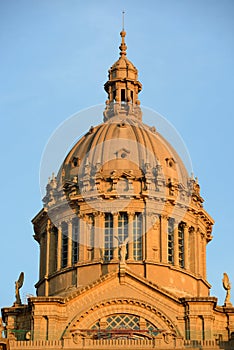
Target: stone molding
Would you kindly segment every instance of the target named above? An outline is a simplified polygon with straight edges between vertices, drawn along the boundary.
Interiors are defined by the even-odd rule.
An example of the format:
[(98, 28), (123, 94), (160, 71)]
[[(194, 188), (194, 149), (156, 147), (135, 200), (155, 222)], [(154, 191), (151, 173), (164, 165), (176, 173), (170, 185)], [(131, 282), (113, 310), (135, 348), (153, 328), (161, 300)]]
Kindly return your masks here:
[[(124, 311), (128, 313), (131, 312), (140, 316), (147, 318), (147, 316), (152, 319), (148, 321), (150, 321), (155, 324), (155, 318), (158, 318), (158, 323), (162, 328), (162, 324), (165, 327), (176, 336), (179, 336), (179, 332), (173, 323), (161, 310), (154, 306), (144, 301), (127, 298), (114, 298), (116, 299), (102, 301), (95, 305), (91, 307), (87, 310), (76, 316), (73, 320), (67, 327), (66, 331), (63, 333), (68, 336), (69, 332), (71, 333), (77, 330), (84, 324), (84, 328), (91, 327), (93, 323), (102, 317), (108, 315), (110, 312), (115, 313), (123, 312), (122, 306), (125, 306)], [(98, 310), (98, 319), (96, 318), (97, 316), (92, 314), (96, 313)], [(89, 320), (85, 319), (89, 316)]]

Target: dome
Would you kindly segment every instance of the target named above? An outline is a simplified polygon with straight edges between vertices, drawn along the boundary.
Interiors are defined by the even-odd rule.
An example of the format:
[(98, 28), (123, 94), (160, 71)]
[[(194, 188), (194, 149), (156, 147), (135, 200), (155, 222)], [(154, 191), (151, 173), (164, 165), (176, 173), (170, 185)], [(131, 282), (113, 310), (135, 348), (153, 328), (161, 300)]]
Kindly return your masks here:
[[(138, 79), (138, 71), (126, 56), (125, 31), (121, 31), (120, 59), (110, 68), (108, 80), (104, 86), (108, 96), (104, 113), (104, 121), (96, 126), (91, 126), (88, 132), (75, 143), (63, 162), (57, 176), (49, 180), (44, 199), (44, 208), (34, 220), (35, 236), (42, 248), (41, 256), (46, 255), (47, 251), (44, 242), (44, 233), (49, 231), (55, 247), (50, 252), (48, 274), (42, 265), (40, 279), (37, 285), (38, 296), (44, 294), (53, 295), (64, 293), (70, 288), (81, 287), (87, 284), (87, 274), (90, 282), (119, 269), (126, 267), (134, 273), (147, 278), (154, 283), (159, 282), (163, 287), (181, 297), (195, 295), (199, 287), (201, 295), (208, 295), (209, 286), (206, 281), (206, 272), (204, 266), (200, 263), (204, 257), (206, 244), (211, 240), (211, 229), (213, 221), (203, 208), (203, 200), (200, 194), (200, 188), (196, 179), (190, 178), (180, 157), (175, 150), (154, 127), (149, 127), (142, 122), (142, 113), (138, 96), (142, 87)], [(197, 248), (199, 243), (201, 247), (198, 255)]]
[[(120, 178), (129, 173), (132, 179), (142, 182), (148, 182), (148, 186), (144, 186), (145, 191), (150, 190), (152, 195), (156, 196), (160, 194), (162, 189), (162, 185), (167, 186), (169, 191), (170, 186), (178, 187), (179, 185), (186, 189), (188, 185), (188, 173), (183, 163), (174, 148), (154, 129), (144, 124), (136, 118), (124, 116), (113, 118), (95, 127), (91, 127), (89, 131), (77, 142), (67, 156), (62, 166), (61, 172), (62, 176), (62, 182), (79, 180), (78, 181), (81, 188), (83, 184), (82, 179), (88, 171), (94, 182), (96, 176), (102, 175), (109, 183), (114, 172)], [(135, 195), (139, 196), (143, 188), (138, 186)], [(92, 186), (90, 183), (90, 192)], [(108, 193), (111, 194), (110, 188)]]
[(129, 59), (125, 56), (123, 57), (121, 56), (112, 66), (110, 69), (110, 72), (112, 72), (116, 69), (122, 68), (126, 69), (131, 70), (136, 73), (137, 73), (137, 69)]

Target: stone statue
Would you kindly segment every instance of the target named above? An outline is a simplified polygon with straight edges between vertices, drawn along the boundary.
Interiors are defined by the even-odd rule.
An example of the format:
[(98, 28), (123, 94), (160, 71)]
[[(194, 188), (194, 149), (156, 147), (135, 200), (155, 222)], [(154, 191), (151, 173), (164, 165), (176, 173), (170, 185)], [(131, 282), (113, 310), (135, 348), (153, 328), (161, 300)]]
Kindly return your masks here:
[(14, 304), (14, 306), (21, 305), (22, 305), (22, 304), (19, 291), (22, 286), (23, 286), (24, 280), (24, 272), (21, 272), (19, 277), (17, 281), (15, 281), (15, 294), (16, 300)]
[(122, 243), (120, 240), (117, 236), (114, 237), (118, 240), (119, 244), (119, 249), (120, 259), (120, 263), (125, 264), (127, 252), (127, 244), (129, 240), (128, 236)]
[(229, 280), (229, 278), (227, 274), (228, 273), (223, 273), (223, 281), (222, 279), (224, 289), (226, 290), (226, 297), (224, 302), (224, 306), (232, 306), (230, 299), (231, 295), (230, 292), (231, 288), (231, 284)]

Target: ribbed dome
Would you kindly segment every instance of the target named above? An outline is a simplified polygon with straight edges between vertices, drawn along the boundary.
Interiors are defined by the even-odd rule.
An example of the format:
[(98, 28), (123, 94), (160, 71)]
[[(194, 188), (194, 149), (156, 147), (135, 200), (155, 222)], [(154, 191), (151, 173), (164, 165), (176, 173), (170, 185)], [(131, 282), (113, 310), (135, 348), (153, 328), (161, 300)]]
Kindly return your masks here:
[(137, 69), (129, 59), (125, 56), (121, 57), (114, 63), (110, 69), (110, 71), (112, 71), (117, 68), (117, 69), (120, 68), (130, 69), (134, 71), (136, 73), (138, 72)]
[[(36, 238), (40, 243), (42, 251), (41, 255), (48, 258), (48, 272), (41, 265), (40, 280), (37, 285), (39, 295), (53, 295), (62, 293), (73, 285), (82, 286), (119, 268), (120, 275), (125, 267), (140, 276), (144, 276), (155, 283), (160, 284), (167, 290), (181, 296), (194, 296), (199, 288), (201, 295), (207, 295), (209, 287), (205, 280), (205, 270), (200, 263), (205, 256), (205, 244), (211, 240), (211, 229), (213, 222), (203, 208), (203, 201), (197, 179), (190, 178), (182, 161), (176, 151), (155, 129), (142, 123), (142, 112), (138, 95), (142, 87), (138, 79), (138, 71), (126, 56), (125, 31), (121, 30), (120, 59), (109, 69), (109, 77), (104, 87), (108, 95), (104, 112), (104, 123), (91, 128), (72, 148), (63, 162), (58, 175), (49, 180), (44, 199), (44, 209), (34, 220)], [(44, 236), (49, 230), (56, 247), (49, 258), (45, 244)], [(200, 244), (201, 252), (197, 251)], [(46, 218), (50, 220), (48, 225)]]
[(169, 181), (187, 186), (188, 176), (186, 169), (177, 153), (169, 143), (153, 128), (147, 126), (135, 118), (127, 118), (122, 119), (115, 117), (108, 121), (90, 129), (74, 146), (67, 156), (62, 167), (63, 171), (63, 181), (73, 181), (74, 177), (82, 177), (89, 167), (89, 174), (101, 171), (105, 173), (105, 176), (110, 175), (115, 171), (123, 171), (130, 172), (134, 177), (138, 178), (145, 176), (146, 172), (155, 182), (159, 173), (166, 183)]

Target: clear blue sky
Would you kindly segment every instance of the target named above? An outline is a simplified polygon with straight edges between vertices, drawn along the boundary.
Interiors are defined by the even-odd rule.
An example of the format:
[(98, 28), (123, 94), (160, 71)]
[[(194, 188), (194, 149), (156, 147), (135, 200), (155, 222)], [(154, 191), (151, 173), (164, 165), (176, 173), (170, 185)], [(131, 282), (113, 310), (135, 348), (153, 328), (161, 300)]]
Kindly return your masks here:
[[(219, 297), (219, 304), (223, 304), (225, 296), (221, 281), (223, 272), (227, 271), (234, 286), (233, 249), (234, 245), (233, 210), (234, 187), (233, 183), (234, 163), (233, 159), (234, 143), (233, 131), (234, 127), (233, 101), (234, 97), (234, 2), (230, 0), (147, 0), (102, 1), (56, 0), (1, 0), (0, 5), (0, 38), (1, 62), (0, 66), (1, 166), (1, 233), (0, 268), (0, 306), (10, 306), (14, 301), (14, 283), (21, 271), (25, 271), (25, 283), (22, 289), (23, 300), (26, 295), (35, 293), (34, 286), (38, 278), (38, 247), (32, 236), (33, 232), (30, 221), (42, 207), (39, 180), (40, 159), (47, 141), (57, 126), (70, 116), (80, 110), (103, 102), (107, 99), (103, 87), (107, 77), (107, 70), (117, 60), (121, 26), (121, 11), (125, 8), (128, 52), (128, 57), (137, 66), (143, 87), (140, 97), (142, 105), (152, 108), (162, 114), (175, 126), (187, 145), (192, 161), (195, 175), (199, 180), (206, 210), (216, 221), (213, 232), (214, 239), (207, 247), (208, 280), (212, 285), (211, 295)], [(83, 121), (84, 130), (77, 130), (77, 137), (87, 129), (87, 120)], [(88, 124), (93, 124), (91, 119)]]

